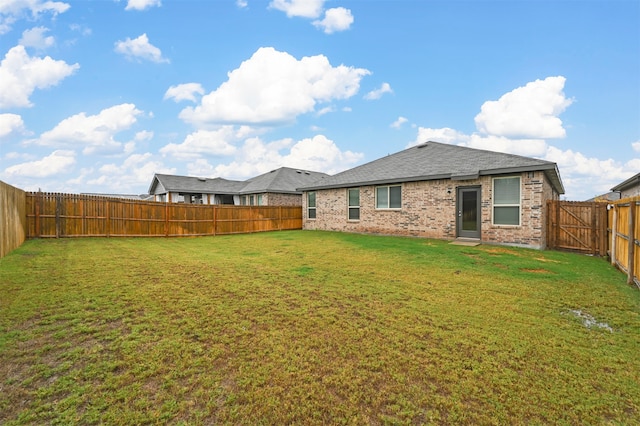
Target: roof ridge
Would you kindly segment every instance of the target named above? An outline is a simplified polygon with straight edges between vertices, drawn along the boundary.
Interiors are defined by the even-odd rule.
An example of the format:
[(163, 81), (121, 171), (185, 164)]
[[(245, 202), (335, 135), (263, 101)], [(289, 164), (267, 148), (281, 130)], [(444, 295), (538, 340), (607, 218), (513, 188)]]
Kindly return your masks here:
[(516, 154), (499, 151), (493, 151), (488, 149), (482, 148), (475, 148), (461, 145), (449, 144), (440, 142), (432, 141), (429, 141), (407, 148), (407, 150), (413, 148), (425, 146), (428, 144), (436, 144), (442, 146), (447, 146), (456, 148), (463, 149), (478, 151), (483, 152), (494, 155), (503, 155), (522, 159), (531, 160), (537, 160), (539, 161), (553, 164), (554, 162), (548, 160)]

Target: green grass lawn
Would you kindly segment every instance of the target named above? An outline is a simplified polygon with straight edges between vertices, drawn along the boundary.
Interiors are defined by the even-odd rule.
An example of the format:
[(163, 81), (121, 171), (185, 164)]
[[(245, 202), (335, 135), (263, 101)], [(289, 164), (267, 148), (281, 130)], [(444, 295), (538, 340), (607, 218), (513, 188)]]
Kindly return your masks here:
[(489, 246), (463, 247), (432, 240), (304, 231), (289, 231), (246, 235), (174, 239), (70, 239), (29, 241), (0, 261), (0, 424), (413, 424), (436, 423), (501, 424), (547, 424), (640, 423), (640, 292), (626, 284), (626, 277), (602, 259), (566, 253)]

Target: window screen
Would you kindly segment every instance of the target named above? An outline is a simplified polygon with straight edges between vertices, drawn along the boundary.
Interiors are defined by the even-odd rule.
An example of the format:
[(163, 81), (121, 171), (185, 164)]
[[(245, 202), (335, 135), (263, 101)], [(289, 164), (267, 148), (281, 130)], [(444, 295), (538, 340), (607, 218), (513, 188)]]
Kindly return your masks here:
[(507, 178), (495, 178), (493, 181), (493, 223), (497, 225), (520, 225), (520, 177), (509, 177)]
[(359, 193), (359, 189), (348, 189), (348, 220), (360, 220), (360, 208)]

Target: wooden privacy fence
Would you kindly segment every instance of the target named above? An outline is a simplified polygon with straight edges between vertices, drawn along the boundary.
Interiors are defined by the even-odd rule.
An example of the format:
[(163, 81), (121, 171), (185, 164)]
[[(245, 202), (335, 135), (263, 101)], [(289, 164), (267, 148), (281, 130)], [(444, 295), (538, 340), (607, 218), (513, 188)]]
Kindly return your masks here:
[(562, 249), (600, 256), (605, 256), (608, 250), (607, 231), (608, 222), (607, 211), (607, 203), (597, 202), (577, 202), (550, 200), (547, 204), (547, 246), (552, 249)]
[(219, 235), (293, 229), (302, 229), (302, 206), (236, 206), (166, 203), (107, 197), (70, 194), (31, 192), (26, 194), (27, 238), (92, 237), (108, 237), (161, 236), (165, 237)]
[(638, 224), (638, 216), (640, 213), (640, 197), (633, 197), (610, 203), (609, 217), (611, 240), (611, 244), (610, 253), (611, 263), (627, 273), (627, 281), (629, 284), (633, 283), (640, 288), (639, 272), (640, 262), (640, 227)]
[(0, 181), (0, 258), (4, 257), (8, 253), (22, 244), (26, 237), (25, 195), (25, 192), (19, 189)]

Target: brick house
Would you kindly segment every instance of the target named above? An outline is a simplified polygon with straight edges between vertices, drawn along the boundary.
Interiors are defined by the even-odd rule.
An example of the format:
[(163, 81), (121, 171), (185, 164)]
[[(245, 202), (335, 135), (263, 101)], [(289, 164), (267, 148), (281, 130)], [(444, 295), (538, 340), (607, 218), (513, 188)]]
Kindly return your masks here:
[(449, 240), (465, 238), (480, 242), (538, 248), (546, 248), (546, 200), (558, 198), (565, 191), (555, 162), (434, 142), (427, 142), (329, 177), (299, 189), (303, 191), (303, 228), (309, 230), (323, 230), (415, 236)]
[(150, 185), (149, 192), (153, 197), (155, 201), (180, 203), (199, 204), (257, 205), (272, 206), (300, 206), (302, 202), (302, 192), (296, 189), (300, 186), (308, 185), (328, 175), (322, 173), (284, 167), (266, 173), (244, 181), (231, 180), (220, 178), (205, 178), (160, 174), (155, 174)]

